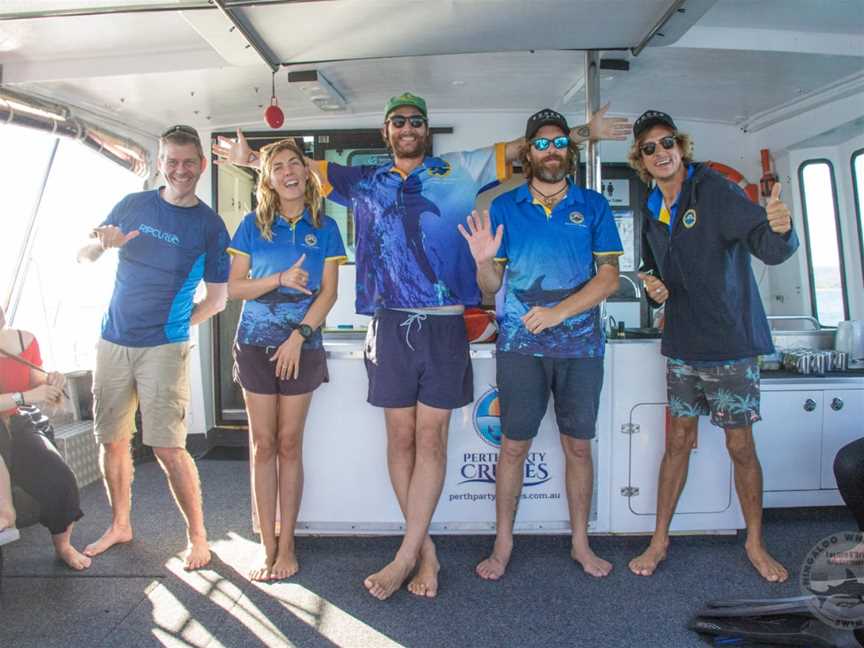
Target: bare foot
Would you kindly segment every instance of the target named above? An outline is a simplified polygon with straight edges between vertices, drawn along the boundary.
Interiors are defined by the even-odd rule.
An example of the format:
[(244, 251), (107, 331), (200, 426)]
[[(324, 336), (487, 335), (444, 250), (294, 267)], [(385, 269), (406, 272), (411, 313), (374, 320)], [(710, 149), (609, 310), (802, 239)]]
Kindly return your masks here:
[(668, 542), (658, 546), (652, 542), (646, 550), (640, 555), (630, 561), (629, 568), (634, 574), (644, 576), (651, 576), (656, 570), (659, 564), (665, 559), (667, 554)]
[(67, 545), (64, 547), (55, 549), (57, 556), (72, 569), (79, 571), (86, 569), (91, 566), (91, 558), (78, 551), (71, 545)]
[(132, 527), (115, 527), (113, 524), (102, 536), (100, 539), (86, 547), (83, 552), (86, 556), (93, 557), (102, 553), (116, 544), (129, 543), (133, 538)]
[(299, 564), (293, 551), (289, 551), (282, 554), (278, 555), (273, 565), (271, 572), (271, 580), (279, 580), (288, 579), (299, 571)]
[(512, 542), (505, 544), (496, 540), (492, 553), (490, 557), (480, 562), (475, 569), (477, 575), (486, 580), (498, 580), (504, 575), (510, 559), (512, 551)]
[(864, 543), (861, 543), (845, 551), (839, 552), (829, 557), (829, 563), (840, 565), (859, 565), (864, 564)]
[(364, 584), (371, 595), (381, 600), (385, 600), (401, 587), (410, 574), (414, 566), (413, 562), (405, 562), (395, 559), (381, 570), (369, 576), (364, 580)]
[(754, 547), (745, 544), (747, 556), (760, 575), (768, 581), (778, 583), (786, 581), (788, 577), (788, 572), (782, 565), (770, 556), (762, 544)]
[(440, 564), (437, 558), (435, 547), (430, 538), (427, 538), (421, 551), (419, 567), (415, 575), (410, 581), (407, 588), (411, 593), (420, 596), (431, 598), (437, 596), (438, 584), (438, 574), (440, 570)]
[(612, 570), (612, 564), (605, 560), (598, 557), (590, 548), (587, 544), (578, 548), (574, 545), (571, 550), (571, 558), (580, 564), (585, 572), (592, 576), (599, 578), (607, 576)]
[(184, 569), (188, 571), (196, 570), (204, 567), (210, 562), (211, 554), (207, 541), (202, 541), (190, 541), (183, 555)]
[(276, 558), (276, 546), (268, 547), (262, 540), (261, 551), (261, 556), (260, 561), (257, 566), (252, 569), (248, 572), (249, 579), (256, 582), (267, 581), (271, 579), (271, 571)]

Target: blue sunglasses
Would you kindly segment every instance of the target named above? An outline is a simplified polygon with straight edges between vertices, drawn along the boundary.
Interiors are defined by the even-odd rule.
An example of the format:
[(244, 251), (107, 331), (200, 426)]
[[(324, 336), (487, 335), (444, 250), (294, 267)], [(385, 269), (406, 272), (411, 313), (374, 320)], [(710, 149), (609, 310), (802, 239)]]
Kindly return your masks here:
[(548, 138), (536, 138), (531, 143), (534, 148), (538, 151), (544, 151), (548, 149), (552, 143), (556, 149), (561, 150), (566, 149), (569, 145), (570, 140), (568, 136), (562, 135), (551, 140)]

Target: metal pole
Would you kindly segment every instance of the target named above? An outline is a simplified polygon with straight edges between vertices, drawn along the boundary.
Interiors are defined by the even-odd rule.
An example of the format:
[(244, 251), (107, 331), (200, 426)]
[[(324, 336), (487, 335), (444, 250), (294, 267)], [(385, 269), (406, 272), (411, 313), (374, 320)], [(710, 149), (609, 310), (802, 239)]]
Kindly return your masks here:
[(213, 0), (214, 3), (232, 24), (241, 34), (262, 60), (271, 70), (273, 74), (278, 73), (280, 66), (280, 62), (268, 45), (246, 19), (240, 14), (235, 12), (232, 7), (228, 6), (225, 0)]
[[(599, 67), (600, 63), (598, 50), (586, 50), (585, 55), (585, 71), (586, 123), (591, 120), (592, 115), (600, 108)], [(589, 140), (586, 147), (586, 187), (599, 192), (601, 185), (601, 169), (598, 146), (597, 142)]]

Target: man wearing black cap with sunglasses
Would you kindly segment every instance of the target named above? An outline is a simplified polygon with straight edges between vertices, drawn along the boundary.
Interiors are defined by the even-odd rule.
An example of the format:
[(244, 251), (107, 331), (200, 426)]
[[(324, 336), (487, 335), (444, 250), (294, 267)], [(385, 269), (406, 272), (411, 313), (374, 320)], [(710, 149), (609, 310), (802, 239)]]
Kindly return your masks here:
[[(99, 540), (86, 547), (84, 554), (96, 556), (116, 544), (132, 541), (131, 492), (133, 469), (130, 451), (136, 408), (141, 407), (143, 444), (151, 446), (168, 479), (171, 490), (186, 522), (188, 546), (183, 558), (185, 569), (199, 569), (210, 561), (197, 467), (186, 449), (186, 412), (190, 398), (187, 372), (190, 329), (225, 308), (229, 262), (226, 250), (230, 239), (222, 219), (195, 196), (196, 185), (207, 164), (197, 130), (180, 124), (164, 131), (159, 141), (158, 167), (166, 183), (159, 189), (130, 194), (120, 201), (91, 236), (97, 240), (81, 249), (78, 260), (96, 261), (108, 248), (119, 248), (114, 292), (103, 325), (94, 374), (94, 429), (101, 446), (101, 464), (112, 512), (112, 524)], [(205, 282), (206, 293), (203, 301), (192, 302), (199, 282)]]
[(496, 469), (496, 539), (491, 556), (476, 566), (478, 576), (493, 581), (504, 576), (513, 549), (513, 527), (522, 492), (525, 461), (547, 407), (550, 391), (554, 397), (556, 418), (565, 458), (565, 479), (572, 533), (571, 556), (594, 578), (608, 575), (613, 565), (594, 554), (588, 543), (587, 528), (593, 489), (592, 447), (603, 377), (604, 336), (598, 305), (618, 289), (618, 256), (624, 252), (609, 205), (601, 194), (575, 186), (573, 179), (579, 157), (563, 114), (544, 108), (527, 121), (522, 161), (527, 183), (494, 199), (490, 213), (471, 213), (467, 229), (460, 227), (477, 265), (477, 282), (486, 293), (496, 293), (507, 276), (504, 300), (498, 314), (499, 328), (496, 357), (497, 384), (501, 411), (502, 444)]
[(747, 528), (746, 553), (754, 567), (769, 582), (782, 582), (789, 576), (785, 568), (768, 554), (762, 540), (762, 475), (751, 428), (760, 419), (758, 355), (773, 353), (771, 334), (751, 266), (751, 254), (770, 266), (787, 260), (798, 247), (789, 209), (779, 199), (781, 184), (775, 183), (765, 209), (749, 200), (741, 189), (704, 164), (693, 163), (693, 144), (667, 113), (649, 109), (633, 125), (634, 142), (627, 159), (646, 184), (656, 183), (643, 210), (642, 279), (651, 306), (666, 305), (661, 353), (667, 357), (667, 388), (671, 423), (660, 468), (656, 528), (648, 549), (630, 562), (630, 569), (637, 575), (651, 576), (666, 555), (669, 544), (669, 529), (676, 505), (686, 482), (690, 451), (695, 445), (699, 415), (711, 415), (711, 423), (725, 430), (726, 442), (734, 467), (736, 489)]

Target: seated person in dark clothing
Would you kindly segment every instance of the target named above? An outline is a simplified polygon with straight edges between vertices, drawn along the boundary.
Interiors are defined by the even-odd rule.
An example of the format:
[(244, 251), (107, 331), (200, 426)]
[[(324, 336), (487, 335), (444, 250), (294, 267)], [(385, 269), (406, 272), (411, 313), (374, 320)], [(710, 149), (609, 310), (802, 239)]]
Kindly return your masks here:
[(56, 372), (46, 373), (33, 369), (15, 358), (19, 358), (39, 367), (42, 363), (38, 345), (32, 334), (6, 327), (5, 313), (0, 307), (0, 349), (5, 353), (0, 353), (0, 530), (14, 526), (16, 517), (12, 499), (13, 486), (20, 488), (39, 504), (39, 521), (50, 530), (57, 556), (73, 569), (82, 570), (90, 566), (92, 560), (71, 546), (70, 539), (74, 524), (83, 515), (79, 506), (79, 494), (74, 475), (47, 437), (39, 433), (27, 417), (18, 415), (17, 406), (28, 404), (51, 405), (61, 402), (64, 377)]
[[(840, 493), (856, 520), (858, 526), (858, 530), (864, 532), (864, 436), (848, 444), (839, 450), (834, 460), (834, 472)], [(838, 564), (864, 564), (864, 541), (846, 551), (838, 553), (831, 558), (831, 562)]]

